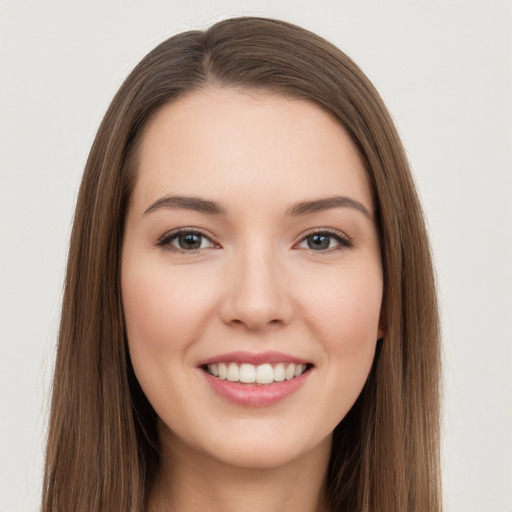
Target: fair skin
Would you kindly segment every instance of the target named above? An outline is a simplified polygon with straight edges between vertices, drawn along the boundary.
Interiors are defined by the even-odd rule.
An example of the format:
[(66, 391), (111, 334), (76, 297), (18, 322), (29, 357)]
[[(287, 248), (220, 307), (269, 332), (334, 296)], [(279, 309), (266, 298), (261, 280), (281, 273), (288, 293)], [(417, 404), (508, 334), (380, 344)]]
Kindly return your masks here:
[[(231, 88), (210, 88), (189, 94), (161, 108), (147, 125), (140, 148), (138, 173), (126, 220), (122, 259), (121, 283), (130, 355), (138, 381), (159, 418), (161, 465), (150, 498), (150, 512), (164, 510), (167, 502), (178, 512), (206, 510), (229, 512), (311, 512), (325, 510), (325, 476), (330, 455), (332, 431), (353, 405), (368, 376), (380, 332), (379, 323), (382, 295), (382, 268), (371, 193), (362, 163), (348, 135), (336, 121), (313, 103), (259, 91), (244, 92)], [(239, 382), (256, 378), (263, 382)]]

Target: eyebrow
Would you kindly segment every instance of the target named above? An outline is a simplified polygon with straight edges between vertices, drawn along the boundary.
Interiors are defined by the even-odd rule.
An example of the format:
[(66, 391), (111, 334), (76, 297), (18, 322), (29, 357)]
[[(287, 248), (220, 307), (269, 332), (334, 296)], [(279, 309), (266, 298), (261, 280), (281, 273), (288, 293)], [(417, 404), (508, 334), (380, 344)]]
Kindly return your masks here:
[(187, 209), (210, 215), (225, 215), (226, 211), (219, 203), (195, 197), (185, 196), (167, 196), (158, 200), (149, 207), (144, 213), (144, 215), (151, 213), (160, 209)]
[(355, 209), (363, 214), (372, 221), (373, 219), (366, 207), (361, 203), (348, 197), (340, 196), (332, 196), (325, 198), (298, 202), (292, 205), (286, 212), (288, 216), (303, 216), (328, 210), (333, 208), (346, 207)]
[[(350, 198), (342, 196), (332, 196), (330, 197), (297, 202), (290, 206), (286, 211), (286, 216), (298, 217), (320, 212), (335, 208), (342, 207), (352, 208), (360, 212), (369, 219), (373, 221), (371, 214), (363, 204)], [(158, 200), (145, 210), (144, 215), (148, 214), (161, 209), (182, 209), (193, 210), (204, 214), (220, 216), (226, 215), (226, 210), (222, 205), (217, 202), (191, 196), (167, 196)]]

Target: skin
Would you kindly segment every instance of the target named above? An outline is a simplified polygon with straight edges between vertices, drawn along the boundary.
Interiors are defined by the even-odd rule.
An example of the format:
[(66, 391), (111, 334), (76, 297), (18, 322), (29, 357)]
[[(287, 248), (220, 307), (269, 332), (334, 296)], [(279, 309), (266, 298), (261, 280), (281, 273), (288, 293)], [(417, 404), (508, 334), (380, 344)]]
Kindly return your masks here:
[[(162, 464), (150, 498), (150, 511), (162, 510), (168, 502), (178, 511), (212, 510), (233, 511), (325, 511), (325, 476), (331, 448), (331, 433), (356, 400), (368, 376), (380, 332), (379, 323), (383, 286), (380, 250), (370, 188), (358, 153), (344, 129), (328, 114), (310, 102), (257, 91), (244, 92), (230, 88), (210, 88), (187, 95), (163, 107), (149, 122), (141, 141), (138, 173), (125, 225), (121, 279), (129, 348), (134, 370), (144, 392), (158, 414)], [(256, 407), (237, 405), (218, 395), (209, 385), (198, 362), (217, 355), (240, 350), (253, 353), (277, 350), (309, 361), (313, 365), (300, 389), (272, 406)], [(162, 197), (189, 196), (219, 203), (225, 211), (221, 216), (162, 204)], [(355, 202), (302, 215), (287, 214), (295, 203), (340, 195)], [(205, 234), (196, 250), (168, 234), (181, 227)], [(322, 246), (311, 245), (313, 233), (321, 233)]]

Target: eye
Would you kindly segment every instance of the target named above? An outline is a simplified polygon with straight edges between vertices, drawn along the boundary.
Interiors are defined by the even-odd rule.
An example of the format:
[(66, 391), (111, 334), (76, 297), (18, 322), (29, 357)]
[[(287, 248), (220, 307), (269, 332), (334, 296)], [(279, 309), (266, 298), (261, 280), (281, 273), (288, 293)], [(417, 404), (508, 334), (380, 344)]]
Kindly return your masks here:
[(210, 238), (200, 231), (180, 229), (180, 230), (165, 234), (157, 243), (158, 246), (171, 251), (184, 253), (189, 252), (194, 252), (202, 249), (215, 247), (216, 245)]
[(311, 250), (317, 252), (328, 252), (352, 247), (353, 245), (351, 241), (340, 233), (323, 230), (311, 233), (302, 239), (297, 246), (297, 247)]

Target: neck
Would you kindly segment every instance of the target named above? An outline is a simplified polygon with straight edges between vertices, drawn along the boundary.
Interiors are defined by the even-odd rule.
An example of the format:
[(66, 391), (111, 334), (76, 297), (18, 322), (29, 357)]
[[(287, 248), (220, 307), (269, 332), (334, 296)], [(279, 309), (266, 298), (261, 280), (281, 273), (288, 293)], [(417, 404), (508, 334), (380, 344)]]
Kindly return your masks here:
[(202, 512), (206, 510), (213, 512), (294, 512), (327, 512), (326, 495), (326, 477), (331, 445), (330, 437), (321, 445), (295, 459), (277, 467), (253, 468), (242, 468), (229, 465), (173, 441), (172, 450), (162, 450), (162, 458), (158, 474), (151, 489), (148, 507), (148, 512)]

